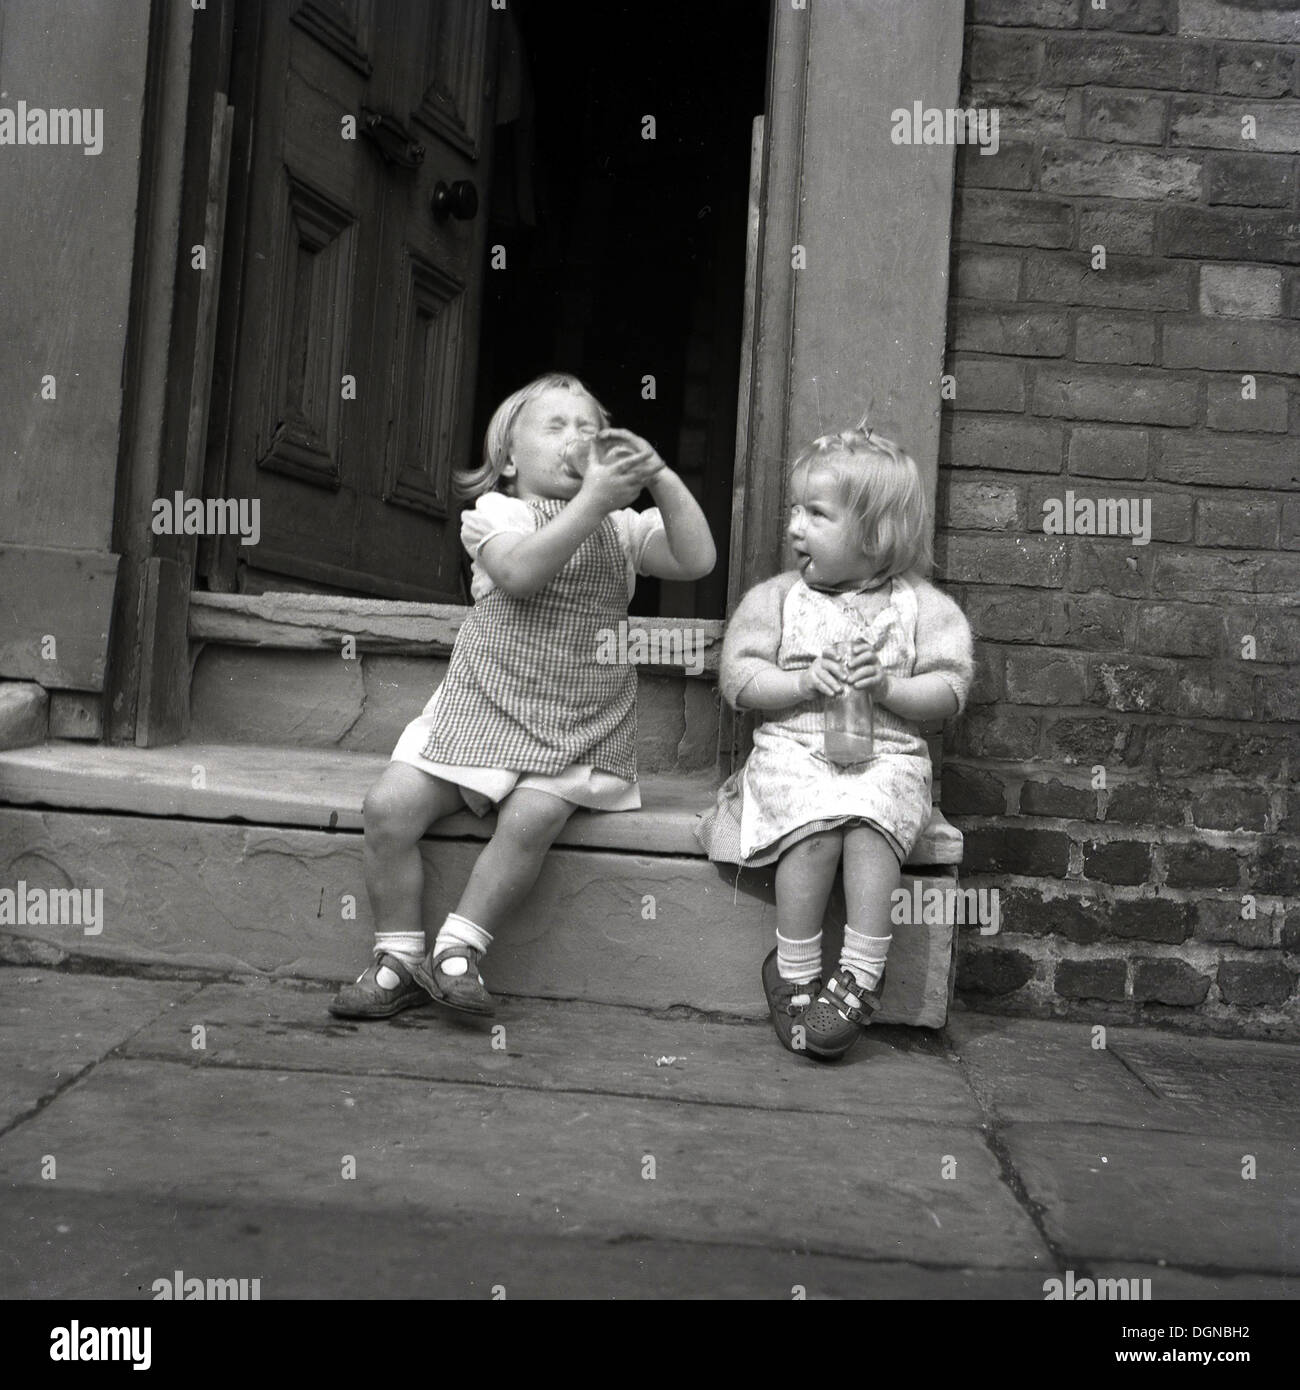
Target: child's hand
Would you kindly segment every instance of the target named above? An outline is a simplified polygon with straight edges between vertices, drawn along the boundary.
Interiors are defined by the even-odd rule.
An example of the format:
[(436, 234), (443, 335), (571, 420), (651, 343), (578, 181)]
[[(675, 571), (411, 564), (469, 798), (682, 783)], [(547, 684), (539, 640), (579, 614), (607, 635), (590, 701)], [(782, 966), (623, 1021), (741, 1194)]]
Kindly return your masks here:
[(828, 648), (799, 674), (799, 693), (806, 699), (820, 693), (829, 696), (838, 696), (844, 689), (844, 669), (834, 655), (832, 649)]
[(604, 513), (631, 505), (645, 488), (649, 480), (666, 466), (649, 444), (626, 430), (601, 430), (596, 437), (599, 448), (594, 450), (579, 493)]
[(865, 638), (854, 638), (853, 643), (853, 653), (847, 662), (843, 663), (845, 679), (849, 685), (873, 695), (881, 694), (888, 685), (890, 677), (882, 669), (874, 647)]
[(597, 441), (610, 456), (626, 458), (648, 485), (653, 478), (666, 467), (664, 461), (647, 441), (628, 430), (616, 428), (607, 428), (597, 433)]

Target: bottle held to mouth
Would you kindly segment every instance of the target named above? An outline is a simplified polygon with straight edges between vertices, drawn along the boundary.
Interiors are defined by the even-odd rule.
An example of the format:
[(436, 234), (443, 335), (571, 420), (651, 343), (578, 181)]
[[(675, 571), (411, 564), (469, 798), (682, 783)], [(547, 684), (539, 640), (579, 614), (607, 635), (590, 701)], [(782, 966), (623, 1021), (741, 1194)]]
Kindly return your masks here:
[[(824, 757), (839, 767), (861, 762), (873, 756), (874, 738), (874, 702), (868, 691), (846, 685), (838, 696), (824, 697)], [(855, 642), (848, 640), (831, 644), (831, 650), (838, 661), (847, 664), (854, 652)]]
[(594, 434), (585, 434), (577, 437), (568, 444), (562, 454), (563, 463), (574, 473), (580, 477), (585, 475), (593, 459), (601, 457), (603, 452), (599, 442)]

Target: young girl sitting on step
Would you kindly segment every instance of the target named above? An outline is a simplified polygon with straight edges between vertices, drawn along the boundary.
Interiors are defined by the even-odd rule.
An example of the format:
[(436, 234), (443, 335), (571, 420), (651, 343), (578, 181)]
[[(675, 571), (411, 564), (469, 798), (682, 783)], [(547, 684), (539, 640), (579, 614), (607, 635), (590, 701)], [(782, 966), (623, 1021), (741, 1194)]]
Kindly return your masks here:
[[(599, 637), (626, 621), (636, 574), (691, 581), (710, 573), (717, 557), (706, 519), (684, 483), (642, 438), (610, 427), (607, 413), (580, 381), (566, 374), (540, 376), (497, 408), (486, 433), (483, 466), (455, 475), (458, 495), (478, 499), (461, 517), (461, 536), (472, 559), (472, 608), (458, 632), (445, 677), (419, 717), (409, 724), (364, 805), (364, 869), (376, 929), (373, 964), (331, 1001), (331, 1013), (346, 1018), (385, 1018), (428, 999), (460, 1014), (490, 1015), (494, 1008), (478, 967), (501, 922), (533, 886), (548, 849), (577, 805), (612, 812), (640, 807), (636, 770), (636, 677), (634, 667), (597, 661)], [(464, 892), (428, 946), (420, 914), (424, 875), (419, 843), (429, 825), (467, 806), (480, 817), (497, 806), (497, 828), (477, 859)], [(657, 505), (638, 514), (630, 505), (646, 487)]]
[[(895, 443), (861, 427), (819, 437), (791, 465), (789, 535), (797, 567), (757, 585), (745, 595), (728, 624), (720, 660), (720, 690), (732, 708), (763, 713), (747, 763), (725, 782), (696, 832), (711, 860), (751, 867), (776, 863), (777, 945), (763, 964), (762, 979), (775, 1031), (785, 1047), (821, 1058), (841, 1057), (852, 1046), (878, 1006), (891, 934), (891, 898), (900, 870), (931, 813), (932, 770), (920, 723), (960, 713), (973, 678), (972, 633), (958, 606), (923, 577), (932, 565), (927, 497), (917, 466)], [(873, 745), (859, 761), (828, 760), (824, 740), (827, 711), (849, 686), (869, 693), (874, 701)], [(838, 968), (824, 975), (821, 930), (827, 902), (842, 857), (848, 919)], [(836, 658), (831, 645), (841, 643), (847, 658)]]

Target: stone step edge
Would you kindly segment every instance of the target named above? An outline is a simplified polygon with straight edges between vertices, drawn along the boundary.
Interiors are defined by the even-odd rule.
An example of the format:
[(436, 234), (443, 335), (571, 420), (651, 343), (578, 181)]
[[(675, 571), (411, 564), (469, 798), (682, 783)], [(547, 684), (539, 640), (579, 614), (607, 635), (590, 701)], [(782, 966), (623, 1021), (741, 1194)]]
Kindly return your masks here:
[[(52, 741), (0, 753), (0, 801), (14, 805), (355, 832), (363, 829), (362, 803), (366, 791), (389, 761), (381, 754), (252, 745), (181, 744), (149, 749), (92, 745), (76, 741)], [(696, 819), (712, 804), (718, 779), (710, 774), (690, 776), (663, 774), (641, 778), (643, 809), (617, 813), (575, 812), (555, 842), (569, 847), (706, 858), (694, 834)], [(936, 806), (905, 867), (912, 869), (961, 864), (962, 836)], [(425, 839), (489, 839), (495, 828), (495, 814), (479, 819), (466, 809), (437, 823), (426, 832)]]

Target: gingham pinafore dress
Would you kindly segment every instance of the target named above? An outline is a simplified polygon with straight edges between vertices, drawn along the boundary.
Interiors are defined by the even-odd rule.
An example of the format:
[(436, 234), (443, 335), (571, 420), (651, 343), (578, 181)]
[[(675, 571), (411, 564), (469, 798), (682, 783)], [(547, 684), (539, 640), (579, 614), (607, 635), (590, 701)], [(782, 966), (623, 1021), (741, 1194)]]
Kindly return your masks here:
[[(632, 782), (636, 782), (636, 673), (631, 665), (596, 661), (599, 633), (628, 618), (627, 563), (615, 523), (608, 515), (552, 580), (532, 596), (514, 597), (495, 587), (477, 602), (459, 630), (445, 678), (424, 713), (430, 717), (429, 734), (420, 754), (430, 762), (555, 774), (575, 763), (586, 763)], [(539, 529), (568, 506), (564, 499), (531, 499)]]
[[(821, 830), (865, 822), (883, 833), (901, 864), (907, 857), (931, 813), (932, 771), (928, 748), (916, 725), (876, 704), (874, 708), (874, 756), (843, 768), (826, 760), (823, 751), (825, 697), (818, 696), (787, 709), (771, 711), (755, 731), (753, 749), (744, 766), (720, 787), (715, 805), (697, 825), (697, 836), (712, 861), (755, 866), (773, 863), (793, 844)], [(786, 671), (806, 667), (831, 643), (860, 636), (874, 642), (883, 670), (899, 677), (911, 676), (915, 660), (916, 594), (908, 579), (893, 578), (885, 608), (869, 621), (862, 615), (863, 600), (857, 593), (837, 594), (811, 589), (800, 578), (785, 596), (777, 664)]]

